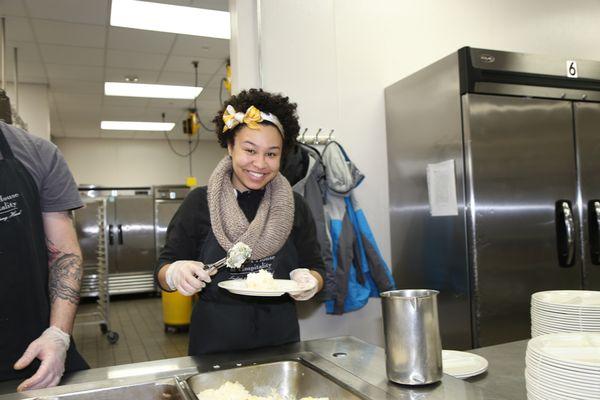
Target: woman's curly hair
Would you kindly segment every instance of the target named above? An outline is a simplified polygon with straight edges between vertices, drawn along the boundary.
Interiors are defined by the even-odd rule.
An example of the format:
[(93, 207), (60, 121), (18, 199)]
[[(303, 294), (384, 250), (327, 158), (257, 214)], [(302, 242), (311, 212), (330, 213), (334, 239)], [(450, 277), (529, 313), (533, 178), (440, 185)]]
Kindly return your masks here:
[[(297, 104), (290, 102), (288, 97), (277, 94), (264, 91), (261, 89), (250, 89), (243, 91), (227, 100), (221, 109), (213, 119), (216, 126), (216, 132), (219, 143), (225, 149), (229, 143), (234, 143), (235, 134), (246, 124), (240, 124), (233, 128), (223, 132), (224, 122), (222, 118), (224, 111), (228, 105), (232, 105), (237, 112), (245, 112), (251, 105), (263, 112), (275, 115), (279, 120), (284, 129), (282, 154), (284, 155), (296, 145), (300, 127), (299, 126), (297, 112)], [(264, 121), (260, 123), (276, 126), (268, 121)]]

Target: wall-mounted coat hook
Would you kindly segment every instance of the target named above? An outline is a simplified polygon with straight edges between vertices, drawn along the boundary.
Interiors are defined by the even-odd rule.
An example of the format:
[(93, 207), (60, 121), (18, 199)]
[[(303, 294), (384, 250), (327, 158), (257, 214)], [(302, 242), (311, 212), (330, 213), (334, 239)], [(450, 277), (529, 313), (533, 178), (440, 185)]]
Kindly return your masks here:
[(319, 128), (315, 136), (315, 144), (319, 144), (319, 134), (321, 133), (322, 129), (323, 128)]
[(327, 142), (331, 142), (332, 140), (332, 135), (334, 131), (334, 129), (331, 129), (328, 135)]

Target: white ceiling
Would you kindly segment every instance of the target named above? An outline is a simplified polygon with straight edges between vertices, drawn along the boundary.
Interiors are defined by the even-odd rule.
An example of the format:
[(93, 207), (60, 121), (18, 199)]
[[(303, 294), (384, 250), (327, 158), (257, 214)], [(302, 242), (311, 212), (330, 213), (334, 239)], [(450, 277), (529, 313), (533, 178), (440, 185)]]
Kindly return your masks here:
[[(198, 60), (198, 82), (204, 89), (197, 100), (200, 119), (212, 129), (211, 119), (220, 106), (219, 95), (221, 81), (225, 74), (225, 63), (229, 56), (229, 41), (225, 40), (115, 27), (109, 26), (111, 0), (0, 0), (0, 15), (6, 18), (7, 53), (5, 60), (5, 75), (8, 82), (13, 80), (13, 47), (18, 49), (19, 83), (48, 83), (50, 108), (51, 134), (55, 137), (82, 138), (164, 138), (161, 132), (121, 132), (100, 130), (100, 120), (125, 120), (160, 121), (164, 111), (166, 121), (179, 123), (169, 135), (173, 138), (187, 139), (182, 133), (180, 122), (194, 102), (183, 100), (151, 99), (103, 96), (104, 81), (125, 81), (126, 76), (137, 76), (140, 83), (154, 83), (193, 86), (195, 78), (192, 61)], [(156, 2), (228, 11), (228, 0), (152, 0)], [(212, 139), (214, 135), (201, 129), (201, 138)]]

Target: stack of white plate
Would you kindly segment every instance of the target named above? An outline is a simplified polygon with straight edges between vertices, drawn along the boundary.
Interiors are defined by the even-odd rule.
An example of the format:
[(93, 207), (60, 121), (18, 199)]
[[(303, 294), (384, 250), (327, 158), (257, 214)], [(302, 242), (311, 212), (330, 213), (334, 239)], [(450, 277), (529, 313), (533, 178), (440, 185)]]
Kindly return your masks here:
[(534, 337), (545, 334), (564, 332), (600, 332), (600, 292), (596, 291), (566, 290), (535, 292), (531, 299), (531, 335)]
[(528, 400), (600, 400), (600, 333), (581, 333), (575, 332), (573, 333), (563, 333), (549, 334), (536, 337), (529, 341), (526, 354), (526, 367), (525, 374)]

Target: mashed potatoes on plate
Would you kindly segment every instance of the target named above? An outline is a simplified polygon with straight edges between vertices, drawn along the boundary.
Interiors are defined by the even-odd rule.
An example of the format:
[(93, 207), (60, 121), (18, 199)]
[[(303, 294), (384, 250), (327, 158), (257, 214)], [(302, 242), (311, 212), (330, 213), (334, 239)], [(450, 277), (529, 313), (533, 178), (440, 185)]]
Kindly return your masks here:
[(277, 283), (274, 279), (272, 273), (265, 270), (259, 270), (258, 272), (248, 273), (246, 280), (246, 287), (250, 289), (261, 290), (274, 290), (278, 289)]
[[(265, 397), (252, 395), (241, 383), (227, 381), (217, 389), (207, 389), (197, 393), (198, 400), (294, 400), (296, 397), (284, 397), (280, 395), (273, 389), (271, 390), (271, 394)], [(326, 397), (319, 398), (309, 397), (305, 397), (298, 400), (330, 400)]]

